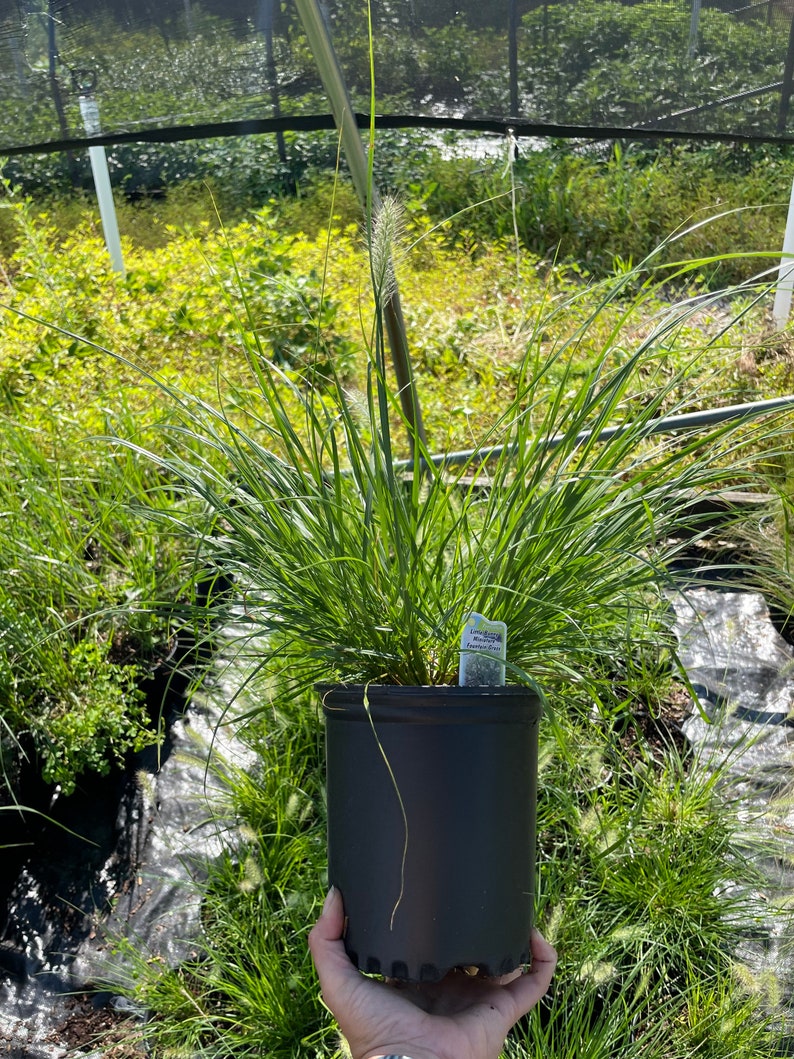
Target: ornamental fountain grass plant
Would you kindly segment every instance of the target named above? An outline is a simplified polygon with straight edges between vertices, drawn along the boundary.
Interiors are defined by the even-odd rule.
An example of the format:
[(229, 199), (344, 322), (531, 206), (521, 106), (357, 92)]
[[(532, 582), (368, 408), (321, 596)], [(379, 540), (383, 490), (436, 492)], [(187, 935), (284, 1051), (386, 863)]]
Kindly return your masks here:
[[(194, 538), (202, 558), (234, 578), (239, 593), (232, 613), (284, 695), (321, 685), (327, 724), (330, 880), (342, 890), (348, 914), (347, 949), (362, 969), (412, 979), (432, 979), (461, 964), (500, 974), (526, 960), (534, 879), (534, 824), (539, 688), (572, 681), (598, 701), (604, 673), (670, 639), (660, 616), (671, 561), (707, 528), (692, 501), (751, 484), (761, 445), (773, 446), (778, 425), (727, 425), (667, 437), (654, 433), (658, 417), (696, 408), (707, 355), (731, 324), (707, 328), (685, 368), (670, 371), (667, 356), (696, 316), (705, 322), (711, 306), (733, 299), (740, 319), (765, 293), (753, 284), (658, 309), (658, 290), (693, 278), (703, 261), (655, 269), (653, 258), (586, 293), (566, 298), (537, 316), (516, 372), (515, 393), (471, 451), (458, 460), (434, 458), (391, 385), (386, 364), (382, 308), (393, 280), (394, 206), (388, 202), (373, 224), (370, 256), (375, 308), (362, 385), (355, 391), (333, 372), (321, 382), (289, 373), (267, 360), (243, 300), (240, 322), (254, 381), (215, 407), (152, 377), (177, 405), (181, 419), (152, 456), (195, 503), (191, 515), (170, 511), (170, 526)], [(507, 687), (457, 688), (461, 630), (472, 612), (507, 623)], [(596, 328), (603, 342), (583, 377), (576, 355)], [(569, 317), (574, 321), (566, 337), (548, 349), (546, 331)], [(541, 396), (550, 373), (561, 381), (551, 396)], [(477, 795), (460, 799), (461, 781)]]
[[(668, 305), (657, 298), (661, 290), (695, 277), (705, 262), (693, 261), (654, 270), (652, 257), (635, 268), (543, 308), (532, 325), (516, 375), (515, 394), (467, 454), (435, 458), (407, 419), (387, 374), (380, 307), (389, 277), (375, 273), (375, 322), (368, 339), (363, 383), (358, 387), (331, 373), (318, 385), (269, 361), (243, 303), (239, 326), (253, 376), (250, 388), (236, 387), (214, 406), (142, 370), (172, 400), (179, 422), (163, 424), (158, 451), (140, 450), (161, 466), (170, 491), (180, 487), (195, 501), (192, 509), (168, 508), (168, 525), (195, 540), (202, 552), (237, 580), (240, 607), (235, 618), (255, 642), (257, 656), (290, 691), (322, 683), (443, 687), (457, 682), (461, 630), (471, 610), (508, 623), (507, 682), (541, 683), (570, 677), (585, 685), (594, 667), (624, 651), (629, 630), (638, 648), (652, 632), (651, 618), (682, 540), (708, 531), (692, 502), (758, 483), (760, 454), (786, 433), (776, 420), (656, 433), (655, 421), (712, 401), (715, 371), (708, 355), (767, 292), (754, 283)], [(704, 322), (700, 343), (683, 366), (671, 355), (683, 341), (692, 344), (696, 316)], [(575, 322), (566, 336), (546, 344), (568, 315)], [(602, 346), (595, 356), (585, 343), (595, 330)], [(724, 307), (729, 298), (739, 308), (726, 321)], [(116, 436), (109, 441), (137, 449), (134, 441)], [(558, 380), (552, 395), (543, 384), (549, 375)], [(576, 357), (587, 347), (585, 373)]]
[[(404, 413), (386, 368), (381, 307), (393, 282), (394, 208), (389, 202), (373, 226), (371, 256), (375, 313), (359, 387), (329, 372), (303, 376), (270, 363), (240, 283), (239, 332), (251, 365), (252, 385), (221, 394), (216, 406), (149, 374), (174, 411), (150, 449), (129, 430), (113, 440), (159, 464), (164, 525), (196, 546), (195, 570), (211, 565), (233, 579), (238, 592), (223, 603), (218, 616), (235, 623), (285, 698), (315, 684), (357, 686), (356, 707), (340, 706), (338, 689), (324, 695), (329, 732), (357, 731), (357, 748), (338, 752), (355, 769), (341, 801), (343, 818), (357, 822), (371, 815), (380, 835), (391, 817), (390, 868), (380, 875), (382, 933), (390, 944), (399, 918), (411, 911), (412, 886), (426, 902), (423, 916), (439, 907), (427, 880), (428, 849), (438, 844), (419, 829), (432, 803), (439, 811), (438, 833), (450, 830), (454, 802), (463, 805), (470, 830), (473, 804), (491, 833), (506, 804), (529, 806), (502, 844), (524, 852), (519, 875), (492, 866), (493, 856), (467, 847), (451, 878), (470, 876), (482, 892), (494, 877), (507, 878), (521, 921), (502, 951), (405, 960), (393, 951), (384, 958), (348, 936), (348, 946), (364, 968), (430, 977), (459, 962), (497, 971), (524, 958), (533, 881), (534, 756), (540, 692), (573, 682), (580, 695), (602, 703), (604, 675), (618, 672), (670, 642), (662, 614), (670, 560), (705, 529), (690, 501), (751, 483), (761, 445), (772, 446), (778, 426), (724, 426), (671, 437), (653, 433), (659, 416), (698, 407), (706, 362), (729, 330), (723, 303), (733, 297), (738, 321), (763, 295), (752, 285), (660, 308), (664, 285), (684, 284), (712, 262), (656, 267), (654, 259), (540, 309), (526, 333), (513, 396), (462, 460), (435, 459)], [(507, 625), (506, 689), (456, 689), (460, 632), (472, 610)], [(516, 798), (500, 786), (505, 762), (491, 752), (488, 773), (472, 758), (443, 757), (476, 713), (472, 704), (451, 706), (456, 697), (477, 698), (505, 732), (520, 714), (521, 738), (507, 738), (526, 785)], [(403, 771), (389, 739), (414, 708), (403, 700), (432, 688), (445, 704), (431, 712), (446, 719), (433, 741), (423, 723)], [(350, 889), (365, 877), (356, 863), (340, 883), (331, 843), (331, 876), (351, 904)], [(704, 331), (685, 366), (672, 370), (669, 354), (698, 335), (696, 320)], [(432, 785), (413, 807), (408, 789), (417, 774)], [(377, 774), (387, 808), (369, 793), (365, 771)], [(709, 323), (709, 309), (719, 304), (723, 323)], [(460, 800), (461, 785), (478, 796)], [(499, 932), (484, 916), (488, 938)], [(479, 879), (471, 864), (485, 865)]]

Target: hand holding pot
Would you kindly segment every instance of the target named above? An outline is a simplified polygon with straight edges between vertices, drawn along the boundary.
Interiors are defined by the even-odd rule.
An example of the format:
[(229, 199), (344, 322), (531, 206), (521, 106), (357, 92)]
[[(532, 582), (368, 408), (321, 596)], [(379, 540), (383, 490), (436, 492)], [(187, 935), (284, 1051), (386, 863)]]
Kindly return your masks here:
[(481, 979), (456, 971), (436, 983), (411, 984), (379, 981), (362, 976), (347, 956), (342, 939), (344, 911), (341, 893), (333, 890), (328, 894), (321, 917), (309, 935), (309, 945), (323, 992), (323, 998), (347, 1040), (354, 1059), (373, 1059), (381, 1056), (400, 1055), (418, 1059), (498, 1059), (510, 1027), (535, 1006), (548, 989), (556, 963), (556, 951), (534, 930), (531, 942), (532, 964), (528, 974), (517, 971), (500, 979)]

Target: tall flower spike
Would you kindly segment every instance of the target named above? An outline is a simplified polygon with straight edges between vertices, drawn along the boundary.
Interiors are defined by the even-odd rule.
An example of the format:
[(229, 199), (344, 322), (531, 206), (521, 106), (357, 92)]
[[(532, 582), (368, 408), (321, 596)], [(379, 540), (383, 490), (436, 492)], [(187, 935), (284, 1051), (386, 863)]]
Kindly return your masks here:
[(382, 202), (373, 220), (370, 253), (372, 275), (375, 295), (380, 301), (387, 301), (396, 291), (395, 257), (399, 255), (404, 232), (404, 209), (396, 199), (388, 195)]

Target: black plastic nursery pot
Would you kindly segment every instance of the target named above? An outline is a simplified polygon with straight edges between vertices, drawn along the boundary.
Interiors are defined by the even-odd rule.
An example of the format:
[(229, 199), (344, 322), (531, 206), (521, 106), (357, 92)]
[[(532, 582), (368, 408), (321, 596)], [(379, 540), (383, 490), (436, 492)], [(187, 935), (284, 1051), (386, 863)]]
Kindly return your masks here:
[(529, 940), (533, 917), (538, 738), (542, 699), (535, 690), (522, 686), (482, 687), (415, 687), (372, 685), (321, 687), (326, 728), (329, 882), (341, 891), (346, 908), (346, 951), (362, 971), (416, 981), (434, 981), (456, 967), (475, 967), (488, 976), (508, 973), (529, 960)]

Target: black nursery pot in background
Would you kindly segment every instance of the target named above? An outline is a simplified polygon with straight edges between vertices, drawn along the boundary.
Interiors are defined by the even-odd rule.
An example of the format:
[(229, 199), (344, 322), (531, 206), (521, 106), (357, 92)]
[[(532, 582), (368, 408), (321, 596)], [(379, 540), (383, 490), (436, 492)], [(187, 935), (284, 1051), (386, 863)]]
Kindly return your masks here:
[(534, 898), (538, 731), (542, 702), (538, 692), (523, 686), (485, 687), (415, 687), (373, 685), (321, 687), (326, 725), (329, 881), (343, 894), (347, 919), (345, 942), (348, 953), (362, 971), (417, 981), (436, 981), (452, 968), (476, 966), (485, 974), (501, 975), (528, 961)]

